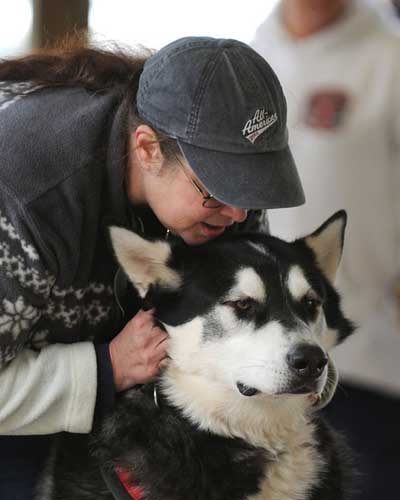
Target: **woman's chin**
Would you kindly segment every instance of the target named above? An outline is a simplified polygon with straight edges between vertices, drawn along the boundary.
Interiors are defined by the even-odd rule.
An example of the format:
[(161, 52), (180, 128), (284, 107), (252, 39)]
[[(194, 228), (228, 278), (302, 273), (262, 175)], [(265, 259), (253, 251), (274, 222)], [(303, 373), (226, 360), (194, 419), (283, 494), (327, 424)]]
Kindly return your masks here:
[(200, 222), (190, 230), (181, 232), (179, 236), (184, 240), (186, 244), (195, 246), (196, 245), (200, 245), (223, 234), (225, 230), (225, 226), (212, 226), (206, 223)]
[(226, 226), (222, 226), (212, 225), (202, 222), (200, 223), (202, 232), (208, 239), (211, 239), (219, 236), (223, 234), (225, 230)]

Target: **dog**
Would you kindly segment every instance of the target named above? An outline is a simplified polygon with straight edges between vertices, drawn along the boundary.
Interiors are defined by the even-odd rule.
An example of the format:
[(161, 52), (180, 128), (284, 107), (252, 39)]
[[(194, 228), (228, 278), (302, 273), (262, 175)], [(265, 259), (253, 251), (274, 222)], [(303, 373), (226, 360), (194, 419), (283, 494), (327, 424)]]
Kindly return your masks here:
[(346, 499), (351, 483), (351, 468), (349, 454), (343, 442), (320, 417), (317, 410), (332, 397), (338, 379), (329, 352), (353, 332), (353, 325), (342, 313), (339, 296), (333, 284), (342, 253), (346, 221), (346, 213), (340, 210), (310, 235), (290, 243), (265, 234), (231, 234), (194, 248), (162, 241), (150, 241), (122, 228), (111, 228), (111, 237), (117, 259), (147, 306), (155, 309), (155, 316), (169, 334), (169, 363), (155, 383), (126, 391), (120, 395), (115, 409), (88, 437), (68, 435), (63, 441), (50, 464), (39, 494), (40, 500), (107, 500), (130, 498), (149, 500), (332, 500)]

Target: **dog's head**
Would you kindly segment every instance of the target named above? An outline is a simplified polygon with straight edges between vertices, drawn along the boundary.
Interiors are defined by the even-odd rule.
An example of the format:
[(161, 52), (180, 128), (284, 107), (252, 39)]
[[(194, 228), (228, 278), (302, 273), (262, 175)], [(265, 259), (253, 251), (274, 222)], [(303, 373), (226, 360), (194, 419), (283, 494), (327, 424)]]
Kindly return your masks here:
[(164, 241), (148, 241), (133, 233), (119, 228), (110, 229), (116, 255), (122, 267), (141, 295), (155, 308), (157, 319), (163, 323), (170, 336), (170, 362), (181, 372), (201, 379), (233, 392), (239, 397), (245, 396), (319, 393), (325, 385), (329, 369), (329, 350), (352, 332), (352, 326), (341, 311), (339, 297), (333, 286), (335, 275), (342, 253), (346, 216), (342, 210), (334, 215), (312, 234), (290, 243), (271, 236), (260, 234), (236, 234), (223, 237), (198, 247), (189, 247), (182, 244), (171, 245)]

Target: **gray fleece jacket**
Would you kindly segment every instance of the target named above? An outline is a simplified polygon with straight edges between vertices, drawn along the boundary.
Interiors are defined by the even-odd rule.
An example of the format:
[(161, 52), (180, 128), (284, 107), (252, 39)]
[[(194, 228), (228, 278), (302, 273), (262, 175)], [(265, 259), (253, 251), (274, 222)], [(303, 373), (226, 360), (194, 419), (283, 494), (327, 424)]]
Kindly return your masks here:
[(105, 341), (117, 333), (116, 306), (113, 296), (113, 281), (117, 268), (108, 243), (107, 227), (111, 224), (128, 226), (127, 207), (123, 186), (123, 175), (127, 130), (125, 109), (118, 94), (91, 95), (81, 88), (45, 90), (15, 98), (8, 94), (2, 94), (0, 109), (0, 434), (38, 434), (62, 431), (87, 432), (91, 429), (97, 393), (97, 365), (93, 340)]

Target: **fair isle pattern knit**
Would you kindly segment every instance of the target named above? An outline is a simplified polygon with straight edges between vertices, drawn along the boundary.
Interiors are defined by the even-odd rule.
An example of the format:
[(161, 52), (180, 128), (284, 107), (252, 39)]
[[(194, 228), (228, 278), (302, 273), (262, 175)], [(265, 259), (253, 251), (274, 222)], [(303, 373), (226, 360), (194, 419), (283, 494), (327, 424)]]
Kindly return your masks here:
[[(113, 294), (113, 290), (111, 286), (106, 286), (100, 283), (91, 283), (86, 289), (74, 289), (70, 287), (67, 289), (61, 289), (55, 285), (52, 291), (51, 296), (47, 303), (44, 313), (47, 317), (60, 321), (64, 324), (66, 328), (72, 328), (76, 326), (82, 318), (91, 326), (95, 326), (107, 319), (110, 312), (110, 307), (103, 305), (100, 299), (105, 296), (111, 298)], [(80, 304), (83, 300), (85, 303), (84, 309)], [(72, 304), (77, 301), (77, 305), (73, 306), (67, 304)]]
[[(35, 266), (35, 262), (39, 261), (39, 256), (36, 249), (22, 238), (18, 234), (15, 227), (11, 224), (0, 209), (0, 233), (3, 237), (0, 241), (0, 268), (5, 275), (10, 279), (16, 279), (22, 287), (27, 288), (39, 295), (48, 299), (51, 287), (55, 284), (55, 277), (46, 271), (41, 275), (39, 271)], [(11, 247), (16, 247), (14, 251)]]
[[(54, 331), (65, 333), (79, 327), (88, 327), (86, 338), (91, 340), (90, 327), (95, 327), (109, 319), (111, 308), (113, 291), (111, 286), (94, 282), (83, 288), (62, 288), (56, 285), (56, 277), (43, 267), (37, 249), (23, 238), (13, 223), (5, 215), (0, 209), (0, 274), (2, 278), (0, 305), (0, 367), (12, 360), (23, 346), (39, 349), (55, 341)], [(40, 300), (41, 306), (36, 308), (28, 299), (31, 294)], [(35, 326), (43, 323), (50, 327), (35, 330)], [(25, 290), (27, 296), (19, 294)]]
[(24, 331), (28, 331), (40, 316), (38, 310), (26, 303), (23, 297), (20, 295), (14, 303), (4, 298), (0, 307), (0, 334), (5, 333), (10, 333), (12, 337), (15, 341)]
[[(49, 272), (44, 270), (41, 264), (38, 252), (32, 244), (20, 233), (24, 230), (18, 230), (15, 224), (6, 215), (4, 209), (0, 209), (0, 274), (1, 278), (0, 285), (0, 368), (12, 360), (23, 346), (28, 343), (34, 328), (42, 316), (42, 309), (40, 305), (49, 297), (51, 288), (55, 282), (55, 278)], [(10, 211), (15, 219), (16, 210), (10, 207)]]
[(38, 254), (33, 246), (29, 244), (21, 238), (19, 238), (17, 233), (15, 229), (11, 223), (7, 219), (3, 214), (0, 209), (0, 230), (4, 231), (7, 235), (10, 240), (18, 240), (22, 248), (28, 255), (31, 260), (38, 260), (39, 258)]

